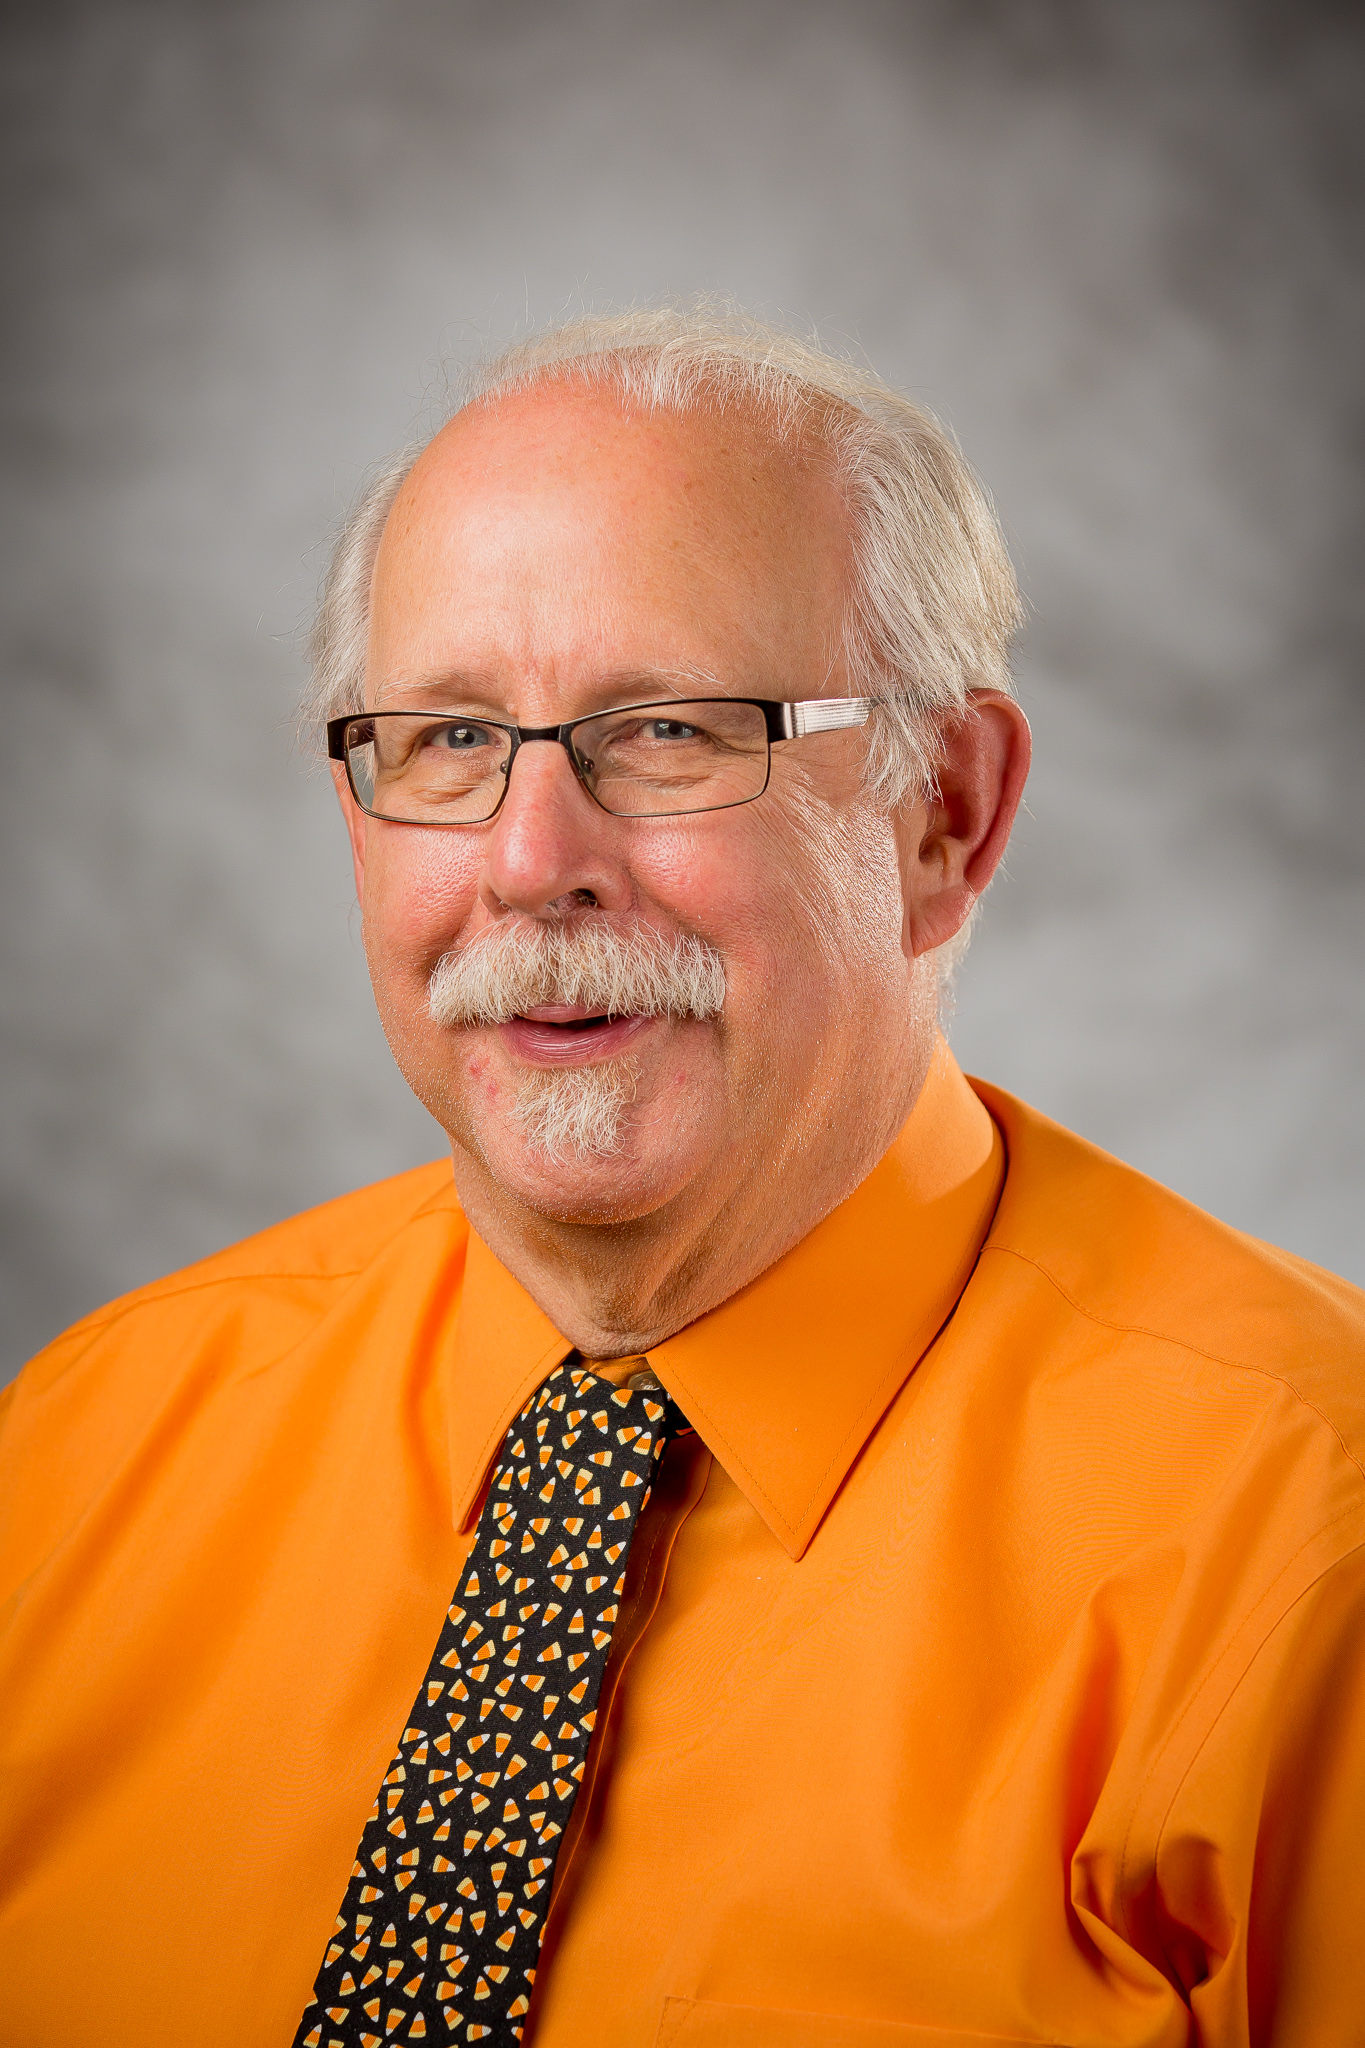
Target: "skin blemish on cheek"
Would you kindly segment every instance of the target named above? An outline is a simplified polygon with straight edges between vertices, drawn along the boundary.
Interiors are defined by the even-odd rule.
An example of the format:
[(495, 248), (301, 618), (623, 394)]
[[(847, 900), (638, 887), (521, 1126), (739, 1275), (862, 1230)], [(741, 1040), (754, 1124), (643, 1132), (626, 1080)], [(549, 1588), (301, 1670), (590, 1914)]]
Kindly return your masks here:
[(500, 1094), (498, 1081), (489, 1071), (489, 1062), (486, 1056), (475, 1053), (468, 1057), (465, 1070), (470, 1083), (477, 1086), (489, 1105), (497, 1105)]

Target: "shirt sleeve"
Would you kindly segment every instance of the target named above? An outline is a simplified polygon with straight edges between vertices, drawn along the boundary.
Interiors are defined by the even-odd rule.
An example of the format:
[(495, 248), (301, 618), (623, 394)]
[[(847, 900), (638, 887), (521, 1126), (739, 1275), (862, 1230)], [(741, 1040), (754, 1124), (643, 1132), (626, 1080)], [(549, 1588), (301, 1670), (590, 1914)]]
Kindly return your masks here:
[(1186, 1992), (1202, 2048), (1336, 2048), (1365, 2037), (1365, 1729), (1365, 1549), (1356, 1549), (1326, 1571), (1279, 1617), (1218, 1715), (1177, 1790), (1159, 1837), (1154, 1886), (1145, 1934), (1160, 1950), (1150, 1955)]

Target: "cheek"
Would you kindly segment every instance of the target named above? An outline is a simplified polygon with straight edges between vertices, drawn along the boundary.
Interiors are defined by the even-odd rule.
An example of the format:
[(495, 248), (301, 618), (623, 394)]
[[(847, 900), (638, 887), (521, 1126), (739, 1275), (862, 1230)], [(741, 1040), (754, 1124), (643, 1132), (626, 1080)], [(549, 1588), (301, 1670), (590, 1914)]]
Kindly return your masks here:
[(771, 919), (777, 879), (764, 834), (737, 810), (732, 813), (710, 813), (700, 825), (687, 820), (662, 826), (634, 848), (633, 879), (638, 893), (670, 919), (701, 935), (721, 952), (732, 974), (764, 947)]
[(727, 1061), (759, 1071), (796, 1056), (808, 1038), (821, 1039), (828, 1031), (832, 1015), (848, 1008), (848, 932), (829, 930), (826, 899), (834, 893), (826, 882), (823, 862), (812, 862), (805, 840), (794, 843), (790, 823), (755, 806), (747, 812), (709, 814), (704, 829), (673, 829), (656, 837), (649, 861), (636, 864), (637, 885), (666, 916), (699, 933), (721, 952), (727, 971), (726, 1029)]
[(709, 815), (705, 829), (660, 834), (647, 867), (640, 870), (641, 884), (659, 905), (715, 944), (756, 996), (802, 987), (813, 995), (823, 986), (843, 1000), (854, 985), (904, 977), (901, 937), (902, 904), (894, 836), (888, 821), (865, 806), (786, 802)]
[(363, 915), (366, 948), (375, 972), (388, 981), (408, 973), (420, 975), (423, 985), (435, 961), (457, 941), (476, 906), (480, 861), (478, 849), (462, 834), (389, 826), (373, 836), (367, 858)]

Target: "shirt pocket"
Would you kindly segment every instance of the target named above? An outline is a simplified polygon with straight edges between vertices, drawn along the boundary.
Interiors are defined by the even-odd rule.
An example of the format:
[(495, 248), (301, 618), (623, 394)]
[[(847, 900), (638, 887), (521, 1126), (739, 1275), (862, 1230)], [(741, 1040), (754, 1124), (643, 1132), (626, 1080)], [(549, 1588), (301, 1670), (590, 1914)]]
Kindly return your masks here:
[(1055, 2044), (966, 2030), (947, 2029), (833, 2015), (742, 2006), (672, 1997), (665, 2000), (653, 2048), (993, 2048), (1058, 2048)]

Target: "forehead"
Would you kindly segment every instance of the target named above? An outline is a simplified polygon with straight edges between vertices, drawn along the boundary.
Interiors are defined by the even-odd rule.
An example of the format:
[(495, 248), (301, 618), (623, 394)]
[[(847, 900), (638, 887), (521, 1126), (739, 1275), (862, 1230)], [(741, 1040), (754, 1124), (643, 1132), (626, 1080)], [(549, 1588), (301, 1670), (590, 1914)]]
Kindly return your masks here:
[(572, 683), (605, 668), (691, 666), (744, 671), (776, 661), (826, 662), (842, 614), (849, 532), (842, 498), (819, 451), (780, 447), (756, 419), (741, 412), (641, 413), (609, 393), (555, 384), (459, 414), (421, 456), (390, 514), (377, 558), (372, 595), (370, 669), (375, 687), (449, 671)]

